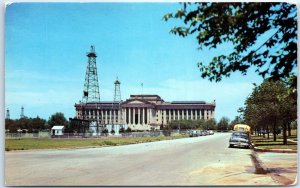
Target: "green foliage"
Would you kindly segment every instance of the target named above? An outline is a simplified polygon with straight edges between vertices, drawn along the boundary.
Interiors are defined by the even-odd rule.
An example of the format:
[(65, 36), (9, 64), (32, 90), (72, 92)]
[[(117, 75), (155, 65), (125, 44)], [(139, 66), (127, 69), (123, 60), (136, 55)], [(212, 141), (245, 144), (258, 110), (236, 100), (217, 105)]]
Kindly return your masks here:
[(126, 130), (126, 132), (132, 132), (131, 128), (129, 126)]
[(272, 129), (273, 133), (274, 141), (276, 141), (276, 131), (282, 128), (284, 133), (284, 141), (286, 144), (286, 130), (287, 126), (297, 119), (297, 105), (295, 95), (289, 92), (289, 88), (287, 84), (281, 81), (276, 82), (269, 80), (265, 80), (260, 86), (256, 86), (253, 90), (252, 94), (248, 97), (245, 103), (245, 108), (243, 109), (243, 113), (246, 123), (250, 125), (254, 130), (261, 130), (259, 129), (267, 130)]
[[(220, 81), (224, 76), (229, 77), (233, 72), (240, 71), (244, 76), (250, 67), (254, 67), (256, 72), (263, 77), (269, 76), (274, 80), (290, 77), (292, 72), (295, 71), (297, 55), (297, 9), (296, 5), (283, 2), (259, 3), (253, 2), (247, 3), (243, 2), (229, 3), (223, 3), (215, 2), (211, 3), (198, 2), (194, 3), (183, 3), (181, 8), (175, 13), (168, 13), (162, 18), (166, 21), (173, 19), (179, 19), (183, 21), (182, 26), (175, 26), (170, 32), (173, 34), (185, 37), (189, 35), (195, 36), (200, 50), (204, 47), (215, 48), (222, 44), (233, 44), (234, 50), (228, 54), (221, 54), (213, 58), (208, 65), (202, 62), (198, 63), (202, 78), (207, 78), (211, 81)], [(259, 41), (259, 36), (269, 33), (273, 34), (265, 41)], [(259, 44), (259, 48), (253, 49), (254, 44)]]
[(46, 126), (46, 120), (42, 119), (37, 116), (36, 118), (26, 118), (28, 117), (18, 119), (16, 120), (9, 119), (5, 119), (5, 128), (7, 131), (8, 129), (10, 133), (16, 133), (19, 131), (17, 131), (18, 129), (25, 130), (29, 133), (35, 132), (36, 133), (41, 130), (49, 128), (49, 127)]
[(108, 133), (108, 130), (107, 129), (103, 129), (102, 132), (103, 133)]
[(169, 125), (166, 125), (165, 127), (167, 130), (172, 129), (174, 130), (175, 129), (189, 130), (191, 129), (212, 130), (216, 129), (216, 123), (215, 119), (211, 119), (206, 121), (202, 119), (198, 120), (172, 120)]
[(204, 126), (205, 128), (203, 129), (210, 130), (216, 130), (217, 128), (217, 123), (215, 119), (213, 118), (211, 119), (210, 119), (204, 122)]
[(115, 134), (115, 131), (113, 130), (111, 130), (111, 134)]
[(239, 116), (235, 116), (235, 119), (230, 122), (229, 129), (232, 129), (233, 130), (234, 125), (239, 124), (244, 124), (244, 120)]
[(90, 147), (98, 147), (110, 145), (110, 146), (123, 145), (141, 143), (146, 142), (150, 142), (164, 140), (178, 139), (187, 137), (187, 135), (175, 135), (166, 137), (165, 136), (149, 137), (136, 137), (116, 138), (112, 138), (108, 137), (104, 139), (95, 139), (91, 138), (81, 139), (63, 139), (65, 138), (57, 139), (35, 139), (31, 138), (11, 139), (5, 139), (5, 151), (18, 150), (43, 149), (48, 149), (67, 148)]
[(57, 125), (68, 125), (68, 122), (65, 117), (63, 113), (59, 112), (54, 113), (56, 114), (51, 115), (51, 116), (48, 121), (48, 124), (52, 126)]
[(125, 130), (122, 126), (119, 131), (121, 133), (125, 133)]
[(218, 130), (228, 130), (229, 126), (229, 122), (230, 122), (229, 118), (225, 117), (222, 117), (218, 123), (217, 126)]

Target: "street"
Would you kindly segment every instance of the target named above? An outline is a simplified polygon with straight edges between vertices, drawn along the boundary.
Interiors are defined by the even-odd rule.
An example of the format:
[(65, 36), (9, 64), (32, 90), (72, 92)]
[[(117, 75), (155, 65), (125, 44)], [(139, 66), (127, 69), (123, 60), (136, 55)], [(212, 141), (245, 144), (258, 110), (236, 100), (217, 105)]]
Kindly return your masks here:
[[(231, 133), (217, 133), (213, 135), (156, 142), (122, 146), (81, 149), (49, 150), (19, 151), (5, 152), (5, 175), (6, 185), (11, 186), (37, 186), (48, 185), (59, 186), (68, 185), (72, 186), (89, 185), (120, 185), (118, 186), (149, 185), (161, 186), (170, 185), (241, 185), (282, 185), (282, 182), (278, 181), (268, 173), (263, 173), (259, 172), (255, 163), (253, 151), (249, 149), (228, 148), (228, 141)], [(297, 154), (289, 154), (289, 160), (297, 164)], [(297, 166), (294, 166), (295, 170), (291, 172), (296, 176)]]

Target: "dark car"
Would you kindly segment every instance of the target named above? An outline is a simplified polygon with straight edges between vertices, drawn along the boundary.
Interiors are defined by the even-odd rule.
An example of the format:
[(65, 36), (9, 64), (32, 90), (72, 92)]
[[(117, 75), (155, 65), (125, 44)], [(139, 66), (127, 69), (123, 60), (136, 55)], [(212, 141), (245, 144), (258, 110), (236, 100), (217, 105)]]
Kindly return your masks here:
[(229, 141), (229, 147), (233, 147), (235, 146), (249, 148), (251, 145), (250, 136), (247, 132), (239, 131), (235, 131), (237, 132), (233, 132)]

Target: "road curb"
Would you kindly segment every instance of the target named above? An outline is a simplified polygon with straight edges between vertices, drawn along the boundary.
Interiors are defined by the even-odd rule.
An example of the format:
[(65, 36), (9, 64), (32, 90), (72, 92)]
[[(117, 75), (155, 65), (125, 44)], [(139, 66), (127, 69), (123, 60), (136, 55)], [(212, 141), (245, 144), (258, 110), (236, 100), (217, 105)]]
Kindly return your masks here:
[(283, 153), (297, 153), (297, 152), (296, 150), (286, 149), (266, 149), (255, 147), (254, 146), (254, 151), (263, 152), (268, 152)]

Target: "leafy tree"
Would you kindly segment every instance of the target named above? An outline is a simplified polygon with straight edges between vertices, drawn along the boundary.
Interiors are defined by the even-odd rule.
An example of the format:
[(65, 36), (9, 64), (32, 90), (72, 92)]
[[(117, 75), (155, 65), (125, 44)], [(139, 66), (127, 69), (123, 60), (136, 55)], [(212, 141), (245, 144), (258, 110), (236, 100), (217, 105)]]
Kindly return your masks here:
[(124, 127), (121, 127), (119, 131), (121, 133), (125, 133), (125, 131)]
[(52, 126), (57, 125), (67, 125), (68, 123), (63, 113), (59, 112), (54, 113), (56, 114), (51, 115), (51, 116), (48, 121), (48, 124)]
[(37, 130), (35, 131), (41, 130), (46, 128), (46, 120), (42, 119), (37, 116), (36, 118), (31, 119), (31, 129), (33, 130)]
[[(206, 65), (202, 62), (198, 63), (202, 78), (207, 78), (211, 81), (220, 81), (224, 76), (229, 77), (233, 72), (240, 71), (244, 76), (250, 67), (254, 67), (256, 72), (263, 77), (267, 76), (275, 80), (291, 77), (291, 85), (296, 89), (296, 76), (290, 76), (295, 69), (297, 56), (297, 9), (296, 5), (283, 2), (276, 2), (260, 3), (252, 2), (248, 3), (244, 2), (228, 3), (211, 3), (198, 2), (194, 3), (183, 3), (181, 8), (175, 13), (168, 13), (162, 18), (167, 21), (171, 18), (175, 19), (179, 19), (183, 22), (181, 26), (176, 26), (169, 32), (184, 37), (191, 35), (195, 36), (199, 45), (199, 49), (205, 47), (212, 48), (216, 48), (222, 44), (233, 44), (234, 50), (228, 54), (221, 54), (215, 57)], [(260, 36), (267, 33), (272, 34), (267, 40), (260, 44)], [(256, 43), (258, 47), (254, 48)]]
[(126, 130), (126, 132), (132, 132), (132, 130), (129, 126)]
[(229, 122), (230, 122), (229, 118), (225, 117), (222, 117), (218, 123), (217, 126), (219, 131), (220, 130), (228, 130)]
[(206, 130), (213, 130), (217, 129), (217, 123), (215, 119), (213, 118), (211, 119), (210, 119), (204, 122), (204, 126)]
[(233, 129), (234, 125), (239, 124), (243, 124), (244, 122), (244, 120), (239, 116), (235, 116), (235, 119), (231, 121), (229, 127), (230, 125), (230, 129)]
[(15, 133), (19, 132), (17, 131), (18, 129), (25, 130), (29, 133), (36, 132), (37, 132), (46, 128), (47, 128), (45, 124), (46, 124), (46, 120), (42, 119), (37, 116), (36, 118), (30, 118), (26, 117), (15, 120), (7, 119), (5, 121), (5, 129), (8, 129), (10, 133)]
[(250, 125), (254, 126), (255, 129), (261, 130), (267, 130), (271, 129), (273, 132), (273, 138), (275, 142), (278, 131), (282, 127), (284, 136), (284, 144), (288, 143), (287, 142), (286, 132), (288, 125), (292, 123), (297, 117), (297, 111), (296, 102), (294, 96), (289, 93), (289, 89), (286, 83), (279, 81), (275, 82), (270, 80), (265, 80), (260, 86), (256, 86), (250, 96), (246, 99), (244, 111), (244, 115), (246, 123)]
[(11, 119), (5, 119), (5, 128), (7, 131), (8, 129), (10, 133), (17, 133), (17, 131), (19, 127), (16, 125), (16, 121)]

